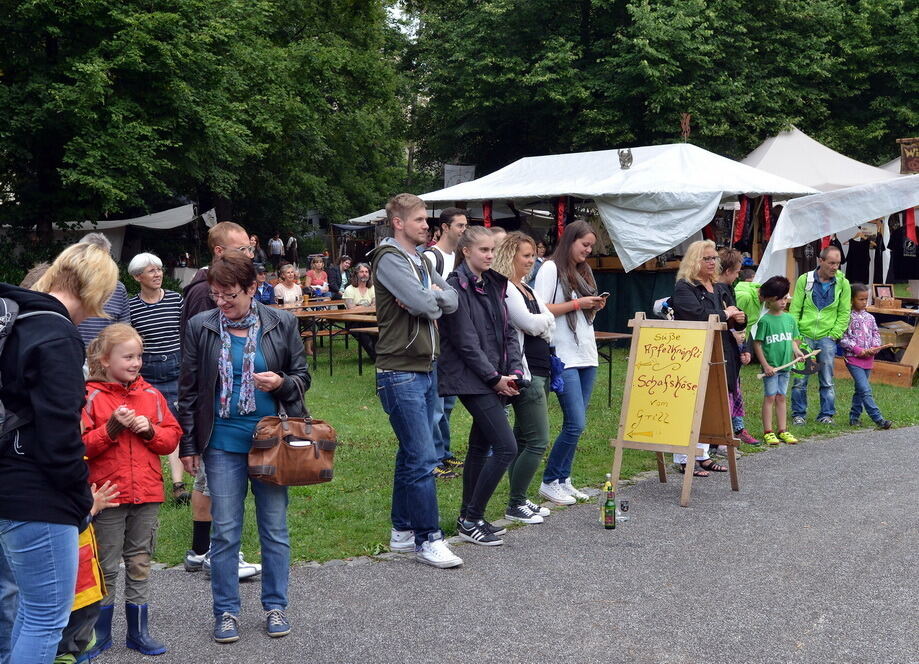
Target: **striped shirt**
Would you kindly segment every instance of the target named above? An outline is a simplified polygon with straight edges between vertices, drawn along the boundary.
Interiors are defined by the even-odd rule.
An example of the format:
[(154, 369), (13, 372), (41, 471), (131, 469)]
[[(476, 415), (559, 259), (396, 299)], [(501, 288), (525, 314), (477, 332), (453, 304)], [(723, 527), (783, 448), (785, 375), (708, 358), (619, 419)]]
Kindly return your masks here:
[(144, 343), (144, 353), (165, 354), (180, 351), (179, 329), (183, 299), (181, 295), (173, 291), (163, 289), (164, 295), (158, 302), (150, 304), (142, 300), (139, 295), (132, 297), (129, 301), (131, 316), (131, 323), (141, 336)]
[(130, 313), (128, 303), (128, 297), (126, 289), (122, 282), (117, 281), (115, 291), (103, 307), (105, 312), (110, 318), (88, 318), (78, 325), (78, 330), (84, 344), (88, 346), (91, 341), (106, 327), (114, 323), (122, 323), (131, 324)]

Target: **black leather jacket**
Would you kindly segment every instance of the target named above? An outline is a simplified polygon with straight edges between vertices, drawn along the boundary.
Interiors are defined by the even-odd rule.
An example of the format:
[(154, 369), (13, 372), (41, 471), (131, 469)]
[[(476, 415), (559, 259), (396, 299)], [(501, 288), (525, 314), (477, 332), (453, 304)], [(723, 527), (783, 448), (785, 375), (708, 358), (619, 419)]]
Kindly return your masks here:
[[(215, 418), (215, 398), (218, 382), (217, 365), (221, 346), (218, 321), (219, 309), (198, 313), (189, 321), (184, 340), (182, 368), (179, 383), (178, 418), (184, 433), (179, 447), (181, 457), (202, 454), (210, 439)], [(311, 381), (295, 317), (291, 313), (256, 304), (262, 328), (260, 344), (268, 370), (279, 374), (284, 382), (273, 394), (275, 400), (282, 403), (289, 416), (303, 416), (305, 412), (301, 392), (309, 388)]]

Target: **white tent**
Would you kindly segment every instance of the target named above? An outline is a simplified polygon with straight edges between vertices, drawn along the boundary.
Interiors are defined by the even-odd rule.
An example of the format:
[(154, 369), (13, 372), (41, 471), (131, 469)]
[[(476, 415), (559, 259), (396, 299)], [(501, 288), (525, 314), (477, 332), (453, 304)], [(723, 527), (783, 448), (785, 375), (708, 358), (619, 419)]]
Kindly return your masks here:
[(772, 276), (785, 274), (785, 250), (800, 246), (820, 238), (849, 229), (859, 224), (919, 205), (919, 174), (892, 179), (885, 182), (868, 184), (795, 199), (788, 202), (782, 212), (760, 262), (754, 281), (760, 283)]
[(771, 173), (785, 177), (825, 192), (868, 183), (887, 181), (898, 176), (893, 173), (849, 158), (819, 143), (793, 126), (791, 129), (766, 140), (745, 158), (742, 163)]
[(902, 158), (898, 157), (882, 165), (879, 168), (886, 171), (899, 175), (901, 167), (901, 159)]
[(633, 163), (630, 169), (621, 168), (617, 150), (610, 150), (523, 158), (487, 176), (420, 196), (423, 200), (433, 203), (512, 201), (520, 208), (530, 206), (535, 201), (566, 195), (593, 200), (626, 270), (630, 270), (679, 244), (709, 223), (721, 201), (743, 194), (750, 196), (769, 194), (789, 198), (816, 193), (814, 189), (739, 163), (689, 144), (674, 144), (632, 148)]

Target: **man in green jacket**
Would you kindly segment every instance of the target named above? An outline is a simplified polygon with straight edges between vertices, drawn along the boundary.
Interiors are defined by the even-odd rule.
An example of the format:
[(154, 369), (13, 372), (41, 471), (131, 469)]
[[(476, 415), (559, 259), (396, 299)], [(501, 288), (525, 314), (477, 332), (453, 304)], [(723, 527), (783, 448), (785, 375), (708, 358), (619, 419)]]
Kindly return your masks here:
[[(796, 320), (804, 342), (813, 350), (822, 350), (817, 356), (820, 400), (820, 410), (816, 419), (818, 423), (832, 424), (835, 412), (834, 363), (837, 342), (848, 328), (851, 309), (851, 291), (849, 281), (838, 272), (841, 261), (841, 252), (835, 247), (830, 246), (820, 252), (817, 270), (800, 276), (797, 280), (789, 311)], [(794, 424), (801, 425), (806, 422), (808, 376), (795, 377), (792, 390), (792, 411)]]

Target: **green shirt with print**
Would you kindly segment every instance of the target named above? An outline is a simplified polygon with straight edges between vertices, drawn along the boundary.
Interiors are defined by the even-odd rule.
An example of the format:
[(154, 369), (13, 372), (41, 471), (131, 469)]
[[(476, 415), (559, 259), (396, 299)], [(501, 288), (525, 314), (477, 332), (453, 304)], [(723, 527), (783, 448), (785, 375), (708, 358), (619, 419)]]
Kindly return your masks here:
[(797, 322), (790, 314), (785, 312), (775, 315), (770, 312), (760, 317), (756, 324), (754, 339), (762, 344), (762, 351), (767, 363), (774, 368), (791, 362), (794, 358), (793, 339), (800, 337)]

